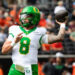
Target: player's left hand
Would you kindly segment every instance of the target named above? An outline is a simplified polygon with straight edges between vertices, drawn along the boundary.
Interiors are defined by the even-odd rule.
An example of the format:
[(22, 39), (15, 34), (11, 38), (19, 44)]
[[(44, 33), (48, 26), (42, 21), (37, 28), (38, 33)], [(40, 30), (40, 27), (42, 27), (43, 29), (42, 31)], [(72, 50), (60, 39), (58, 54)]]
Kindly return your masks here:
[(24, 33), (21, 33), (17, 35), (15, 39), (15, 43), (18, 43), (23, 36), (21, 35)]

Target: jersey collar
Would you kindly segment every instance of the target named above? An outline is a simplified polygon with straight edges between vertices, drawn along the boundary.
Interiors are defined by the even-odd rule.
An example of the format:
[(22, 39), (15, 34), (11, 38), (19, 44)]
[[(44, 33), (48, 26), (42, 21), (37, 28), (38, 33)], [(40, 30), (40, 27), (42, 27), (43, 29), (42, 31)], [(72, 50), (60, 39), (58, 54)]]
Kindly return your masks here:
[(23, 28), (24, 27), (19, 26), (21, 30), (22, 31), (27, 35), (32, 32), (37, 28), (35, 27), (27, 31)]

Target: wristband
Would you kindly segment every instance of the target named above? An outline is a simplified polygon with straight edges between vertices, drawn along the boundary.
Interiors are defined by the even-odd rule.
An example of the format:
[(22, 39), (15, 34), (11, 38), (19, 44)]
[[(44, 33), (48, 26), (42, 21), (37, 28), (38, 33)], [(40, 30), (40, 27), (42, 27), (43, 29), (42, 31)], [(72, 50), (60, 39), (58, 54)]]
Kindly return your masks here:
[(12, 42), (10, 45), (13, 47), (16, 43), (13, 41)]
[(60, 25), (60, 28), (65, 28), (65, 24), (64, 23)]

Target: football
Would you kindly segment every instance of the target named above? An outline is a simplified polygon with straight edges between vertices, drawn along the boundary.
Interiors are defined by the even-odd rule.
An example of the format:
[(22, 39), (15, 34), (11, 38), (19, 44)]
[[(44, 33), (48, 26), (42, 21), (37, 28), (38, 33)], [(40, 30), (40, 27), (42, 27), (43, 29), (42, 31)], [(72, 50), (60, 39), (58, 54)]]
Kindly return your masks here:
[(56, 13), (55, 14), (55, 19), (60, 22), (64, 22), (67, 18), (68, 20), (68, 11), (66, 10), (60, 10)]

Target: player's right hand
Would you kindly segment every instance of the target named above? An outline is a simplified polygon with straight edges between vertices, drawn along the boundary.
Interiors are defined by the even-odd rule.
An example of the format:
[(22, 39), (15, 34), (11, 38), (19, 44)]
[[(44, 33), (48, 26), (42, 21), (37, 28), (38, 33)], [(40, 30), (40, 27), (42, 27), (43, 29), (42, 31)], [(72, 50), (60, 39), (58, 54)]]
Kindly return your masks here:
[(15, 43), (18, 43), (23, 36), (21, 35), (24, 33), (19, 33), (16, 37), (15, 39)]
[(60, 22), (56, 20), (56, 23), (60, 24), (58, 25), (65, 24), (66, 24), (68, 20), (67, 18), (64, 22)]

